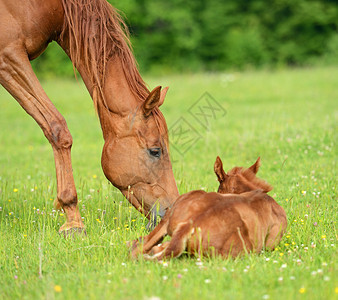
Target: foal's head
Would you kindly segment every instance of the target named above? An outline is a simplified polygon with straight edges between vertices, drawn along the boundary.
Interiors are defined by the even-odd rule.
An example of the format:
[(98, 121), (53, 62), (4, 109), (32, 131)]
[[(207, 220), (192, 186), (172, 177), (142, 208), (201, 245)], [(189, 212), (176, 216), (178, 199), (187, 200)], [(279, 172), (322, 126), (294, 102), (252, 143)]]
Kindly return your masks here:
[(220, 184), (218, 190), (218, 192), (223, 194), (228, 193), (239, 194), (250, 191), (258, 189), (264, 190), (262, 191), (267, 192), (272, 191), (272, 187), (266, 182), (256, 177), (258, 171), (261, 164), (260, 157), (257, 160), (253, 165), (248, 168), (239, 167), (235, 167), (231, 169), (228, 173), (225, 173), (221, 159), (218, 156), (214, 165), (214, 170), (217, 176), (218, 180)]

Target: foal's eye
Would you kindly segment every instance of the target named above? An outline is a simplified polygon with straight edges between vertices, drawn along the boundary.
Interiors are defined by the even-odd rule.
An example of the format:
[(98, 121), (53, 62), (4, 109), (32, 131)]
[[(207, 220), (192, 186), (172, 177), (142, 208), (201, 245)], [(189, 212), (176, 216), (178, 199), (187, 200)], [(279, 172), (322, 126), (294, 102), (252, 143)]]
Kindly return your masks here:
[(158, 158), (161, 156), (161, 148), (151, 148), (149, 149), (148, 150), (148, 154), (149, 152), (150, 156)]

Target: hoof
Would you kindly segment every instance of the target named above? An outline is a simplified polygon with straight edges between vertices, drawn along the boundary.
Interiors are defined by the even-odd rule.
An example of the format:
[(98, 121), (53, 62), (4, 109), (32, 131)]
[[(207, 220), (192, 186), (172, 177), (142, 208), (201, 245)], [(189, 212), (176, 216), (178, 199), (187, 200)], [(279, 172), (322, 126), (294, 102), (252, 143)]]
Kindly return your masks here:
[(125, 243), (127, 248), (132, 249), (134, 244), (134, 241), (132, 240), (130, 241), (126, 241)]
[(129, 241), (126, 242), (127, 247), (132, 251), (135, 251), (133, 250), (140, 246), (140, 244), (143, 244), (143, 237), (141, 237), (135, 240)]
[(75, 228), (71, 228), (64, 230), (60, 231), (59, 234), (64, 236), (64, 238), (75, 238), (77, 236), (87, 236), (87, 234), (85, 228), (77, 227), (73, 227)]

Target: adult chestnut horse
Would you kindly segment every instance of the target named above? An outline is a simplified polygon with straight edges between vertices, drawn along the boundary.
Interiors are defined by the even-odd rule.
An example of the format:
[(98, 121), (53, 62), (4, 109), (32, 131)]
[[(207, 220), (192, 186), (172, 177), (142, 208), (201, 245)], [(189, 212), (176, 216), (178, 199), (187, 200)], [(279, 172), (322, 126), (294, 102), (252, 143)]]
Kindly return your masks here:
[(105, 142), (102, 154), (102, 167), (105, 175), (112, 184), (119, 189), (134, 207), (149, 218), (155, 204), (159, 204), (159, 214), (163, 216), (166, 208), (172, 204), (178, 195), (178, 191), (174, 178), (168, 152), (168, 140), (166, 123), (158, 107), (163, 103), (167, 88), (158, 87), (149, 92), (137, 69), (135, 60), (130, 49), (127, 28), (118, 13), (104, 0), (0, 0), (0, 82), (19, 103), (27, 113), (31, 115), (39, 125), (53, 148), (57, 178), (57, 205), (66, 212), (66, 222), (59, 230), (65, 234), (84, 230), (77, 203), (77, 194), (72, 173), (71, 156), (72, 137), (63, 116), (59, 113), (42, 88), (29, 62), (40, 55), (51, 41), (56, 41), (68, 55), (79, 72), (94, 102), (100, 121)]

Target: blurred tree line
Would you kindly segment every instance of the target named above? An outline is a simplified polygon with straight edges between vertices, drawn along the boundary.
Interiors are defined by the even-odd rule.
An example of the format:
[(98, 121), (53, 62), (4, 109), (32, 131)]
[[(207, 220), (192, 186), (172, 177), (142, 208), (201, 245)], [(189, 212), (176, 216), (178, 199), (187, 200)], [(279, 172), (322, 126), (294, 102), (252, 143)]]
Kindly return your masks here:
[[(134, 51), (142, 72), (161, 70), (166, 72), (185, 71), (240, 69), (251, 67), (301, 66), (319, 63), (338, 64), (338, 4), (336, 0), (180, 0), (110, 0), (108, 1), (121, 11), (131, 31)], [(68, 76), (72, 76), (73, 72), (71, 63), (66, 64), (67, 59), (60, 48), (53, 43), (40, 59), (33, 63), (35, 69), (42, 75), (48, 76), (52, 74)]]

